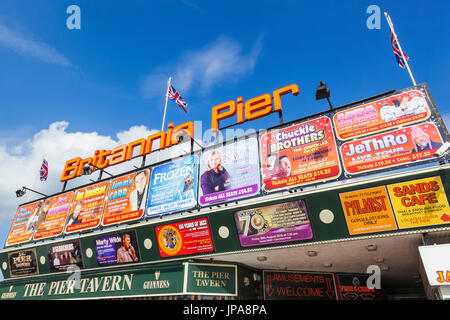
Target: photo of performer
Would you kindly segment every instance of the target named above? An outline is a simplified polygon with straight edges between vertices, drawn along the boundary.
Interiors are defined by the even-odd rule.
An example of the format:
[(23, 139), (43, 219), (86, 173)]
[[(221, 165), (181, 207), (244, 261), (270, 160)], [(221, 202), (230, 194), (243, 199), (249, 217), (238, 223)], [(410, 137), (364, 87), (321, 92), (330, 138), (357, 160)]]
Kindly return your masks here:
[(279, 161), (278, 154), (274, 153), (268, 153), (270, 154), (266, 155), (265, 160), (266, 167), (263, 172), (263, 176), (266, 178), (270, 178), (274, 177), (277, 173), (279, 165)]
[(82, 200), (79, 200), (76, 204), (74, 208), (72, 213), (69, 215), (66, 226), (67, 225), (74, 225), (82, 223), (82, 219), (79, 216), (82, 210), (83, 203)]
[(227, 190), (231, 187), (231, 176), (223, 166), (222, 162), (223, 162), (221, 153), (215, 149), (211, 154), (207, 161), (207, 170), (201, 175), (201, 179), (200, 181), (202, 190), (204, 195)]
[(414, 126), (411, 130), (411, 136), (412, 140), (414, 143), (414, 149), (410, 152), (414, 153), (421, 152), (421, 151), (430, 150), (438, 148), (442, 146), (442, 142), (436, 142), (431, 140), (428, 134), (423, 131), (422, 129), (417, 126)]
[(46, 217), (50, 208), (50, 199), (47, 199), (44, 204), (39, 214), (38, 222), (37, 223), (37, 227), (39, 227), (40, 223), (46, 220)]
[(288, 157), (289, 156), (284, 155), (279, 158), (279, 166), (277, 174), (277, 178), (285, 178), (291, 176), (291, 163)]
[(134, 178), (135, 188), (134, 190), (130, 192), (130, 196), (129, 196), (131, 207), (132, 205), (132, 211), (136, 211), (142, 209), (144, 209), (146, 204), (145, 202), (145, 198), (147, 193), (147, 172), (146, 170), (142, 170), (136, 174)]
[(135, 250), (131, 244), (131, 238), (129, 234), (124, 234), (122, 237), (122, 245), (117, 251), (117, 263), (121, 263), (134, 262), (138, 261)]
[(30, 233), (35, 233), (33, 232), (37, 229), (40, 212), (40, 211), (42, 207), (42, 203), (38, 203), (33, 213), (28, 220), (27, 225), (27, 232)]

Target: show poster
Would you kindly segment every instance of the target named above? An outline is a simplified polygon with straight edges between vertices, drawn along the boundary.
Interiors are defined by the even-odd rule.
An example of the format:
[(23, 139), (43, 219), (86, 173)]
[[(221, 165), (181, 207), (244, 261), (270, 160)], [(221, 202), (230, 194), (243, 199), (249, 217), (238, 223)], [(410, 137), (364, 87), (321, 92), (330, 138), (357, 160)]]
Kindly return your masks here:
[(140, 258), (139, 249), (135, 231), (132, 230), (124, 232), (118, 233), (100, 237), (95, 240), (97, 260), (99, 266), (104, 266), (135, 262), (139, 262)]
[(71, 191), (66, 193), (49, 198), (45, 200), (40, 211), (38, 221), (38, 226), (35, 232), (33, 239), (36, 240), (59, 236), (63, 233), (66, 220), (70, 210), (74, 193), (75, 192)]
[(243, 247), (251, 247), (278, 243), (282, 243), (312, 239), (313, 234), (308, 214), (305, 200), (302, 199), (294, 201), (273, 205), (262, 207), (248, 209), (235, 212), (234, 215), (240, 242)]
[(106, 201), (102, 222), (102, 225), (106, 226), (140, 219), (143, 215), (147, 205), (148, 185), (150, 172), (147, 168), (143, 170), (126, 175), (110, 180), (110, 187)]
[(388, 194), (385, 186), (378, 187), (354, 191), (339, 194), (346, 221), (350, 235), (354, 235), (385, 231), (393, 230), (397, 230), (397, 226), (390, 202)]
[(422, 123), (420, 124), (392, 131), (345, 143), (342, 145), (340, 150), (345, 171), (350, 174), (358, 174), (397, 166), (423, 160), (432, 159), (434, 153), (442, 146), (443, 141), (437, 127), (431, 123)]
[(80, 241), (73, 241), (71, 242), (49, 246), (47, 248), (47, 253), (50, 269), (51, 272), (64, 271), (68, 271), (71, 267), (75, 267), (81, 269), (83, 268), (83, 263), (80, 245)]
[(321, 181), (329, 180), (340, 177), (341, 171), (336, 143), (330, 118), (323, 116), (313, 120), (276, 130), (262, 135), (261, 140), (261, 168), (263, 183), (266, 190), (269, 191), (282, 188), (314, 183)]
[(221, 147), (205, 151), (201, 156), (200, 171), (199, 203), (203, 206), (206, 206), (225, 201), (234, 200), (258, 194), (260, 190), (259, 162), (258, 155), (258, 146), (256, 137), (250, 137), (250, 138), (227, 144)]
[(188, 157), (152, 168), (149, 190), (148, 203), (146, 216), (148, 217), (166, 213), (190, 209), (197, 205), (198, 155), (193, 155)]
[(372, 102), (359, 106), (338, 112), (333, 116), (333, 120), (337, 135), (340, 140), (346, 140), (380, 132), (386, 130), (427, 120), (431, 114), (430, 108), (422, 92), (418, 90), (409, 90)]
[(6, 246), (16, 245), (30, 241), (37, 227), (40, 212), (43, 202), (42, 200), (35, 202), (20, 206), (19, 206), (7, 239), (5, 245)]
[(65, 231), (67, 234), (96, 228), (100, 223), (108, 191), (109, 182), (107, 181), (82, 188), (76, 190), (74, 198), (69, 215), (66, 222)]
[(32, 249), (24, 250), (18, 252), (10, 253), (8, 255), (10, 274), (11, 277), (16, 277), (34, 275), (38, 274), (39, 272), (36, 256), (35, 248)]
[(161, 258), (203, 253), (213, 251), (214, 249), (209, 223), (207, 218), (197, 219), (179, 222), (167, 225), (157, 226), (155, 230), (157, 238)]
[(440, 176), (428, 178), (388, 185), (389, 193), (400, 230), (401, 229), (447, 224), (450, 224), (450, 209), (443, 185)]

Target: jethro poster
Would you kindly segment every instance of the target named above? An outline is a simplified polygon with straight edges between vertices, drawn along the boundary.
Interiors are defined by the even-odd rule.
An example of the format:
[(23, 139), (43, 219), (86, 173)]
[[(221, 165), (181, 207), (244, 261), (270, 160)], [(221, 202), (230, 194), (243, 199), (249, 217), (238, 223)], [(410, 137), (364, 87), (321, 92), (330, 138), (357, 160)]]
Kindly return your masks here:
[(171, 224), (156, 227), (155, 230), (158, 242), (159, 250), (161, 257), (181, 256), (182, 255), (195, 254), (214, 251), (214, 247), (207, 217), (193, 220), (179, 222)]
[(234, 200), (258, 194), (260, 181), (257, 138), (251, 136), (250, 138), (227, 144), (221, 147), (207, 150), (202, 154), (200, 166), (199, 191), (199, 204), (205, 206), (220, 202)]
[(336, 143), (330, 118), (323, 116), (316, 119), (273, 131), (264, 134), (261, 138), (261, 165), (263, 184), (267, 191), (288, 187), (319, 182), (340, 177), (341, 171)]
[(178, 211), (190, 209), (197, 204), (197, 187), (198, 165), (198, 155), (194, 155), (175, 161), (157, 166), (152, 169), (151, 178), (149, 184), (149, 189), (148, 204), (146, 216), (151, 216)]
[(360, 137), (390, 129), (415, 123), (427, 120), (431, 114), (430, 108), (426, 100), (423, 92), (419, 90), (408, 90), (362, 105), (337, 112), (333, 117), (334, 126), (336, 127), (337, 137), (341, 140), (345, 140)]
[(76, 190), (74, 198), (69, 215), (66, 222), (65, 231), (67, 233), (71, 233), (96, 228), (100, 223), (104, 207), (106, 196), (107, 198), (109, 182), (107, 181), (82, 188)]
[(423, 160), (432, 159), (435, 152), (442, 146), (443, 142), (438, 128), (432, 123), (427, 122), (384, 133), (345, 143), (341, 146), (340, 150), (345, 171), (350, 174), (358, 174), (397, 166)]
[(72, 191), (52, 197), (45, 200), (40, 211), (38, 221), (38, 225), (37, 229), (34, 234), (33, 239), (36, 240), (59, 236), (63, 233), (66, 220), (68, 216), (74, 193), (75, 192)]
[(43, 202), (42, 200), (31, 203), (25, 205), (19, 206), (7, 239), (5, 245), (5, 246), (9, 246), (24, 243), (30, 241), (37, 227), (37, 223), (39, 218), (39, 214), (42, 207)]
[(235, 212), (234, 216), (237, 227), (240, 242), (243, 247), (250, 247), (278, 243), (283, 243), (310, 239), (314, 238), (308, 214), (305, 199), (267, 206), (248, 209)]
[(119, 177), (111, 180), (108, 195), (106, 202), (102, 222), (102, 226), (111, 225), (140, 219), (143, 215), (147, 204), (148, 184), (150, 173), (148, 169), (143, 170)]

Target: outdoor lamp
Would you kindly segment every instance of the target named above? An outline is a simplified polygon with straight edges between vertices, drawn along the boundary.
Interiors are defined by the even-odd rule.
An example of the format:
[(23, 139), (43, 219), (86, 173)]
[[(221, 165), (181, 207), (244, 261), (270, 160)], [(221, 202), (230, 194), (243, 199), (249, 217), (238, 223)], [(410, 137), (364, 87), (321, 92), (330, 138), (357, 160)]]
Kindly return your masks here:
[(327, 99), (328, 102), (331, 110), (332, 106), (330, 100), (329, 101), (330, 95), (330, 90), (322, 80), (316, 90), (316, 100)]
[(43, 196), (46, 197), (48, 196), (44, 194), (36, 191), (32, 189), (28, 188), (24, 186), (23, 185), (22, 189), (17, 190), (16, 193), (16, 197), (23, 197), (21, 196), (25, 195), (27, 189), (28, 190)]
[(20, 189), (16, 191), (16, 197), (23, 197), (21, 196), (25, 195), (26, 191), (24, 189)]
[(94, 170), (91, 168), (93, 167), (97, 169), (101, 170), (106, 173), (112, 177), (113, 177), (113, 175), (102, 169), (101, 169), (96, 166), (92, 164), (87, 163), (83, 168), (83, 175), (90, 175)]

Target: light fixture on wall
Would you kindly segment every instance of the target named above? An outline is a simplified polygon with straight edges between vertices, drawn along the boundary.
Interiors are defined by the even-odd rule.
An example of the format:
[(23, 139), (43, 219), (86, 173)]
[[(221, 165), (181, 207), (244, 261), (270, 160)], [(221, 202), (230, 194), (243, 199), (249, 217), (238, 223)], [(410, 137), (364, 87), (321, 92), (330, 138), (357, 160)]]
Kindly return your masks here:
[(25, 195), (27, 190), (32, 192), (36, 193), (45, 197), (47, 197), (48, 196), (44, 194), (34, 190), (26, 187), (24, 186), (23, 185), (22, 189), (16, 190), (16, 197), (23, 197), (21, 196)]

